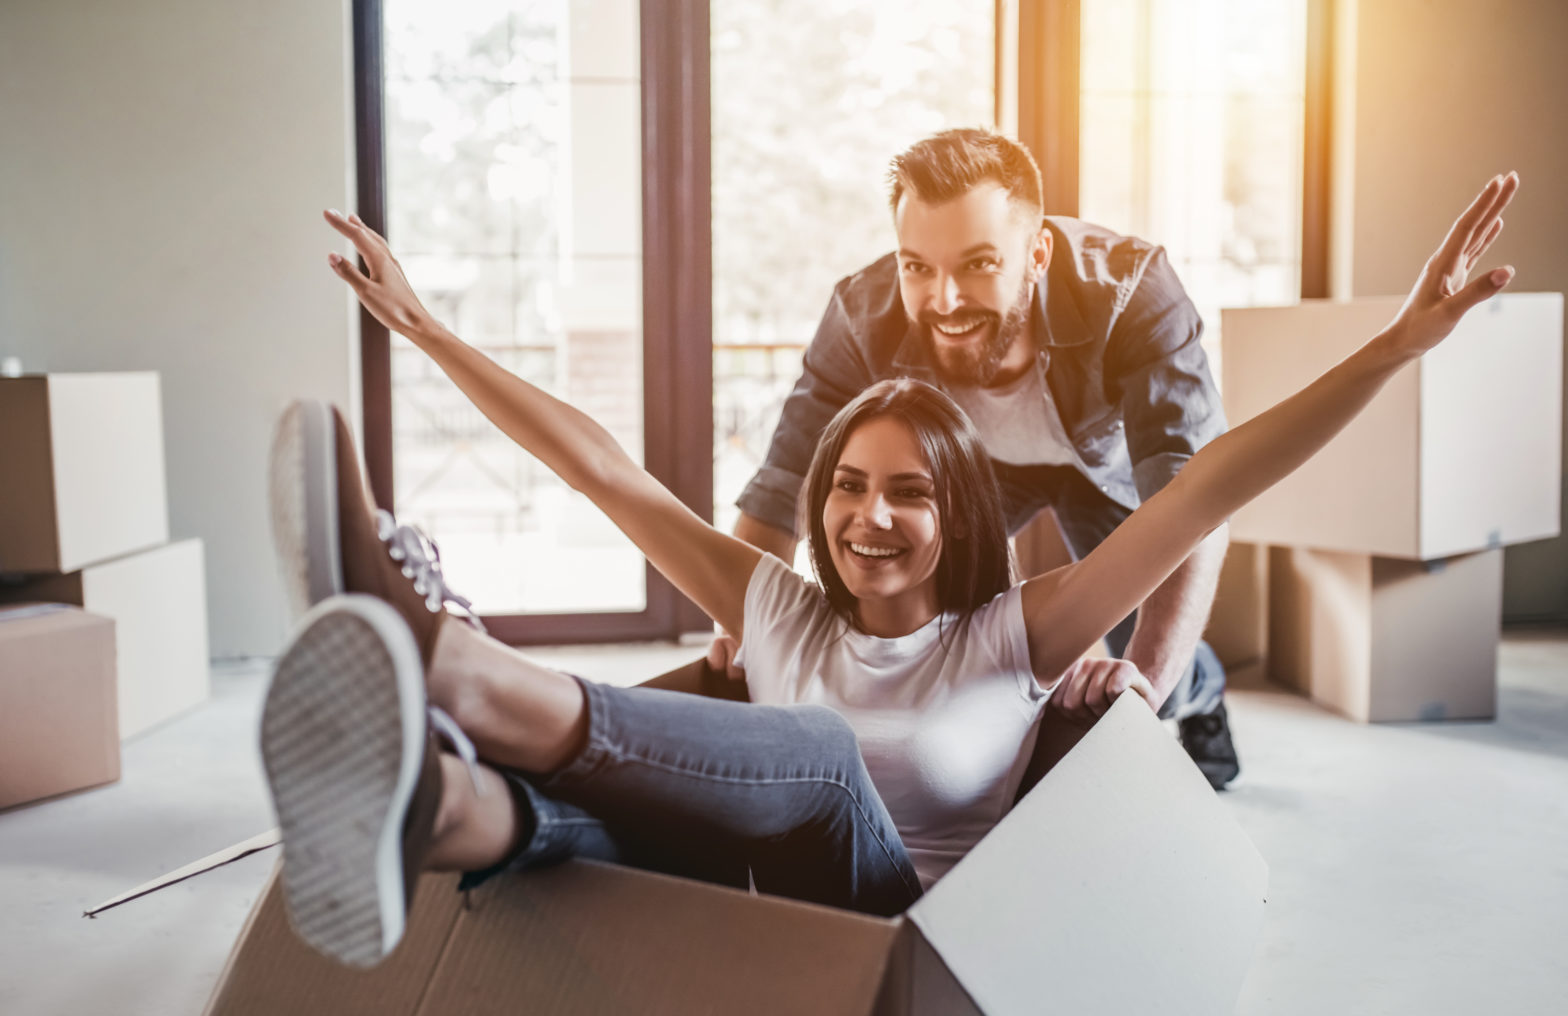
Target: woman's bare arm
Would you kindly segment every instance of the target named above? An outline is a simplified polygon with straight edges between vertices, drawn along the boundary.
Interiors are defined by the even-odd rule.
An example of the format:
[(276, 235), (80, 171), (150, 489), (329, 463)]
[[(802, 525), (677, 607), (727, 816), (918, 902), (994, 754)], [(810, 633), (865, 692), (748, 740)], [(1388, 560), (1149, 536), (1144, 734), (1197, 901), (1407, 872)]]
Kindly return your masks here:
[(1195, 546), (1234, 512), (1298, 468), (1354, 419), (1393, 375), (1444, 339), (1468, 310), (1499, 292), (1513, 276), (1512, 268), (1498, 268), (1466, 285), (1468, 274), (1502, 229), (1501, 214), (1518, 187), (1516, 175), (1493, 178), (1459, 219), (1424, 268), (1403, 308), (1391, 323), (1356, 352), (1300, 392), (1202, 448), (1163, 490), (1146, 502), (1084, 559), (1025, 582), (1023, 600), (1033, 668), (1038, 679), (1049, 684), (1096, 640), (1139, 605), (1189, 554)]
[(584, 413), (515, 376), (449, 331), (430, 315), (413, 292), (385, 240), (356, 218), (328, 211), (327, 222), (352, 241), (367, 265), (365, 272), (335, 253), (328, 258), (332, 267), (379, 322), (407, 337), (430, 356), (486, 417), (574, 488), (587, 496), (638, 546), (651, 564), (725, 629), (740, 637), (745, 591), (762, 552), (706, 523), (626, 454), (610, 433)]

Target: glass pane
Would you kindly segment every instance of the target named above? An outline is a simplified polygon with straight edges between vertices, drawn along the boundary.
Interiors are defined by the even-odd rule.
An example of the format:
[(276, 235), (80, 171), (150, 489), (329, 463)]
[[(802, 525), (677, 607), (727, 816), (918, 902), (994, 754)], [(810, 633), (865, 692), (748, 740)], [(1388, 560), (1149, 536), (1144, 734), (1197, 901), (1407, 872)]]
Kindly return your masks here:
[(1219, 381), (1220, 307), (1293, 303), (1299, 296), (1307, 0), (1283, 0), (1262, 4), (1244, 0), (1086, 0), (1082, 7), (1081, 214), (1085, 219), (1165, 245), (1177, 272), (1205, 321), (1204, 343)]
[(800, 354), (811, 339), (836, 282), (894, 248), (884, 177), (889, 159), (912, 142), (946, 127), (988, 125), (994, 117), (994, 0), (881, 0), (850, 5), (824, 0), (752, 1), (711, 4), (714, 329), (715, 521), (726, 530), (738, 517), (733, 501), (762, 460), (785, 397), (801, 371)]
[[(575, 404), (610, 429), (636, 460), (642, 458), (640, 103), (637, 0), (464, 0), (386, 0), (388, 233), (416, 290), (456, 333), (526, 379)], [(439, 542), (451, 582), (485, 614), (636, 611), (646, 606), (644, 559), (605, 517), (502, 434), (410, 342), (392, 337), (395, 498), (400, 518), (422, 526)]]

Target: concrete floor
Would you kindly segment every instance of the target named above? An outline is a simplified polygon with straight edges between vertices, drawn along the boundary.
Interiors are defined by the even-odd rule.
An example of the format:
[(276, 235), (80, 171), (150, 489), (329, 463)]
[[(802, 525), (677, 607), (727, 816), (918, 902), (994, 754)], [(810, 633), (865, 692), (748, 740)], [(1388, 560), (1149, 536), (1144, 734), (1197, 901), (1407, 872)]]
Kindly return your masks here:
[[(1230, 708), (1245, 772), (1225, 799), (1271, 866), (1268, 924), (1236, 1011), (1248, 1014), (1561, 1013), (1568, 988), (1568, 778), (1568, 635), (1511, 635), (1502, 646), (1500, 714), (1496, 723), (1356, 726), (1276, 689), (1237, 690)], [(266, 668), (220, 668), (211, 703), (125, 744), (120, 783), (0, 814), (0, 1014), (199, 1014), (276, 854), (258, 854), (87, 921), (82, 909), (272, 825), (254, 742)], [(672, 645), (539, 651), (545, 662), (604, 680), (628, 683), (692, 658), (696, 650)]]

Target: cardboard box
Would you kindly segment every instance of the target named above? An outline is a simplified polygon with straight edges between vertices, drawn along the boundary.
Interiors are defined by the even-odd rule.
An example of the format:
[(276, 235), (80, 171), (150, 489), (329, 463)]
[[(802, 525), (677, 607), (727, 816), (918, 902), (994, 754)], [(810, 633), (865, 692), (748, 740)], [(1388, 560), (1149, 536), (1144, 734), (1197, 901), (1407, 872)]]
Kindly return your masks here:
[(151, 372), (132, 373), (58, 374), (0, 378), (0, 524), (0, 573), (62, 573), (167, 542), (169, 538), (159, 375)]
[(1497, 654), (1500, 630), (1503, 551), (1496, 550), (1425, 563), (1353, 554), (1290, 548), (1272, 548), (1270, 566), (1271, 591), (1270, 664), (1272, 677), (1307, 694), (1312, 700), (1359, 721), (1489, 719), (1495, 716)]
[(0, 808), (114, 781), (121, 775), (116, 708), (114, 621), (58, 604), (32, 604), (0, 608)]
[(1216, 1013), (1232, 1010), (1261, 932), (1268, 871), (1255, 849), (1185, 754), (1140, 700), (1122, 699), (976, 849), (903, 916), (887, 920), (628, 869), (581, 862), (494, 880), (464, 899), (451, 876), (424, 876), (404, 942), (382, 966), (364, 973), (337, 966), (308, 950), (288, 928), (275, 875), (253, 912), (209, 1003), (211, 1016), (291, 1012), (418, 1014), (611, 1013), (879, 1014)]
[(1261, 678), (1266, 668), (1268, 641), (1268, 548), (1262, 545), (1232, 540), (1220, 573), (1214, 601), (1204, 636), (1224, 666), (1230, 682)]
[(0, 603), (39, 600), (69, 603), (114, 620), (117, 626), (118, 715), (120, 737), (130, 737), (203, 701), (208, 697), (210, 680), (203, 544), (194, 538), (97, 564), (69, 574), (37, 577), (16, 585), (0, 585)]
[[(1427, 560), (1558, 535), (1560, 522), (1563, 335), (1562, 294), (1503, 294), (1466, 316), (1448, 340), (1391, 380), (1362, 415), (1303, 468), (1235, 514), (1230, 523), (1233, 540)], [(1402, 304), (1402, 297), (1341, 302), (1307, 301), (1296, 307), (1223, 311), (1224, 406), (1232, 426), (1242, 423), (1306, 386), (1384, 327)]]

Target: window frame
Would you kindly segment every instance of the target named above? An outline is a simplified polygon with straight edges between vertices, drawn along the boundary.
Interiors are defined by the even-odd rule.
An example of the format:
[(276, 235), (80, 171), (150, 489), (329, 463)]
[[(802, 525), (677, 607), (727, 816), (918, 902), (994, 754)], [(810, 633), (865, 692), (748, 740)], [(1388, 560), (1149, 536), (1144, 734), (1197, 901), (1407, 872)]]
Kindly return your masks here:
[[(712, 414), (708, 12), (706, 0), (642, 0), (640, 7), (640, 65), (642, 128), (642, 227), (644, 464), (649, 471), (704, 519), (712, 520)], [(643, 611), (621, 611), (484, 615), (490, 634), (511, 645), (665, 639), (712, 628), (707, 616), (644, 562), (646, 601)], [(354, 0), (352, 9), (356, 124), (357, 211), (370, 228), (386, 233), (385, 74), (382, 0)], [(368, 482), (378, 505), (394, 511), (391, 345), (389, 331), (361, 308), (362, 433)]]

